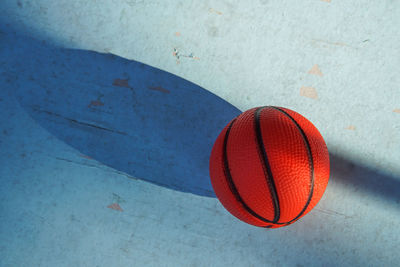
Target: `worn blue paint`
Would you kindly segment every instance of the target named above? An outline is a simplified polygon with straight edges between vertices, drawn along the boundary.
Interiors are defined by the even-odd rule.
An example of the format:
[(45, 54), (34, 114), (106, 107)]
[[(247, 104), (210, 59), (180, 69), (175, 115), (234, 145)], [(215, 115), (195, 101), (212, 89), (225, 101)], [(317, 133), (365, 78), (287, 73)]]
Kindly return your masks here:
[[(397, 250), (400, 239), (400, 190), (399, 163), (400, 125), (399, 114), (392, 111), (399, 108), (399, 67), (398, 2), (357, 0), (328, 2), (316, 0), (296, 1), (226, 1), (134, 0), (109, 1), (49, 0), (26, 1), (3, 0), (0, 4), (0, 246), (0, 266), (348, 266), (396, 266), (400, 260)], [(131, 138), (132, 129), (117, 110), (129, 111), (128, 102), (134, 99), (130, 88), (112, 86), (115, 78), (135, 80), (129, 66), (136, 66), (132, 59), (151, 65), (185, 78), (216, 94), (242, 110), (261, 105), (285, 106), (305, 115), (318, 127), (327, 142), (332, 162), (331, 179), (322, 200), (310, 213), (293, 225), (275, 230), (260, 229), (242, 223), (226, 212), (217, 199), (168, 189), (140, 180), (132, 180), (132, 175), (117, 168), (126, 166), (97, 153), (105, 149), (116, 152), (104, 143), (92, 155), (95, 160), (83, 157), (91, 141), (107, 140), (128, 145), (126, 135), (117, 133), (127, 128)], [(319, 95), (317, 100), (298, 95), (301, 86), (313, 86)], [(152, 96), (160, 100), (174, 93), (169, 87), (170, 94), (147, 89), (145, 83), (142, 96)], [(73, 121), (37, 111), (43, 106), (68, 117)], [(176, 47), (182, 56), (192, 53), (201, 59), (182, 57), (179, 65), (172, 53)], [(315, 64), (319, 65), (324, 76), (311, 75), (307, 72)], [(109, 51), (119, 56), (98, 54), (84, 50)], [(119, 203), (123, 212), (106, 208), (113, 203)], [(69, 61), (69, 68), (61, 62), (52, 63), (52, 59)], [(75, 56), (92, 60), (100, 69)], [(182, 110), (183, 106), (170, 106), (170, 110)], [(66, 89), (81, 88), (72, 95)], [(115, 112), (111, 121), (108, 106)], [(38, 42), (22, 36), (35, 36)], [(354, 125), (356, 130), (347, 130), (348, 125)], [(182, 149), (180, 156), (191, 151)], [(114, 67), (103, 67), (105, 61)], [(19, 37), (8, 36), (15, 31)], [(95, 92), (105, 92), (106, 98)], [(44, 95), (46, 87), (51, 94)]]
[[(229, 121), (240, 113), (237, 108), (206, 90), (188, 81), (169, 73), (141, 63), (112, 55), (80, 50), (57, 48), (30, 38), (15, 37), (10, 33), (5, 42), (9, 49), (3, 49), (3, 54), (8, 53), (9, 67), (8, 73), (14, 73), (19, 79), (9, 84), (14, 88), (17, 99), (30, 115), (42, 126), (55, 136), (89, 157), (126, 174), (172, 189), (204, 196), (214, 196), (208, 173), (208, 161), (212, 146), (220, 131)], [(24, 55), (22, 65), (20, 54)]]

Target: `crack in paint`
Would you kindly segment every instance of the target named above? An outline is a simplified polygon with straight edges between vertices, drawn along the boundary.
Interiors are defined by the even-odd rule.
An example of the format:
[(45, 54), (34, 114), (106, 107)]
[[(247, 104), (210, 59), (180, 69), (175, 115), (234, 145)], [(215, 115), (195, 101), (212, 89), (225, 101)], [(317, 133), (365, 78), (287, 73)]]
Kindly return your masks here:
[(46, 113), (50, 115), (62, 118), (72, 123), (73, 123), (89, 127), (97, 129), (115, 133), (123, 135), (128, 135), (127, 133), (111, 129), (96, 125), (97, 124), (93, 124), (76, 120), (76, 119), (69, 118), (56, 113), (44, 110), (38, 109), (40, 108), (33, 107), (34, 110), (40, 112)]
[(121, 79), (117, 78), (113, 81), (113, 85), (115, 86), (128, 88), (132, 89), (132, 88), (129, 84), (129, 79)]
[(160, 86), (155, 86), (157, 87), (148, 87), (148, 89), (157, 91), (165, 93), (170, 93), (170, 91)]
[(91, 164), (85, 163), (87, 162), (82, 162), (74, 161), (69, 159), (58, 157), (53, 157), (57, 160), (65, 161), (66, 162), (83, 166), (88, 167), (95, 168), (99, 169), (103, 171), (107, 171), (121, 175), (125, 176), (130, 179), (135, 180), (139, 180), (138, 178), (131, 176), (123, 172), (118, 171), (114, 169), (103, 168), (99, 166)]

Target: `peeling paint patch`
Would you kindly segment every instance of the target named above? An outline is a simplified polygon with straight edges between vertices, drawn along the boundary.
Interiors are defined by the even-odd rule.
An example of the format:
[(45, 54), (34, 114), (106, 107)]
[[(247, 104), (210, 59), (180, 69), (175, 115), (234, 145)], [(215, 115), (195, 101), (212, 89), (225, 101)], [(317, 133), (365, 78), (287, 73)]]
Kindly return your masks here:
[(158, 91), (165, 93), (170, 93), (170, 91), (160, 86), (155, 86), (157, 87), (148, 87), (148, 89)]
[(179, 52), (177, 48), (174, 48), (173, 53), (172, 52), (173, 56), (177, 59), (177, 64), (179, 64), (182, 57), (189, 58), (197, 60), (201, 59), (200, 58), (193, 55), (193, 53), (188, 54), (190, 55), (181, 54), (180, 51)]
[(323, 75), (318, 65), (319, 64), (315, 64), (308, 72), (308, 74), (311, 74), (319, 76), (323, 76)]
[(92, 102), (87, 106), (89, 107), (104, 106), (104, 103), (98, 100), (94, 101), (90, 101)]
[(177, 49), (175, 47), (173, 51), (173, 56), (178, 58), (179, 60), (179, 54)]
[(212, 8), (209, 8), (209, 12), (219, 14), (217, 15), (222, 15), (223, 13)]
[(330, 3), (332, 1), (330, 0), (321, 0), (321, 1)]
[(306, 97), (314, 99), (318, 99), (318, 95), (316, 89), (312, 87), (306, 87), (304, 86), (300, 88), (300, 95)]
[(181, 35), (181, 33), (179, 32), (175, 32), (175, 36), (180, 37)]
[(356, 130), (356, 127), (354, 125), (350, 125), (344, 129), (348, 130), (352, 130), (352, 131)]
[(120, 211), (122, 212), (123, 210), (118, 203), (114, 203), (106, 207), (114, 210)]
[(394, 109), (393, 112), (395, 113), (399, 113), (400, 115), (400, 109)]
[(127, 79), (118, 79), (118, 78), (114, 80), (113, 85), (116, 86), (128, 88), (131, 88), (129, 84), (129, 80)]
[(180, 58), (179, 53), (177, 49), (178, 48), (174, 48), (173, 53), (173, 55), (176, 59), (176, 63), (179, 64), (180, 64)]

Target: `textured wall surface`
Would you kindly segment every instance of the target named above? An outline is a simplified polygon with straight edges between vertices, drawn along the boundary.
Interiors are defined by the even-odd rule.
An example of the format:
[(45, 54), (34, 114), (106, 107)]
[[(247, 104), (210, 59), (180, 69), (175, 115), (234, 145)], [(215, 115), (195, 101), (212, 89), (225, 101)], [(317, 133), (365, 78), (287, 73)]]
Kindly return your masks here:
[[(258, 1), (96, 0), (86, 1), (70, 0), (48, 1), (3, 0), (0, 4), (0, 221), (0, 266), (310, 266), (395, 266), (400, 260), (397, 247), (400, 242), (400, 33), (400, 1), (346, 1), (328, 0), (282, 1), (262, 0)], [(27, 109), (22, 98), (29, 97), (32, 104), (63, 101), (64, 110), (75, 111), (74, 119), (86, 119), (73, 98), (56, 98), (61, 94), (80, 90), (83, 99), (91, 99), (90, 107), (103, 111), (119, 105), (112, 96), (96, 98), (112, 87), (118, 77), (117, 87), (129, 89), (124, 79), (135, 80), (125, 62), (139, 62), (185, 79), (224, 99), (227, 108), (244, 110), (261, 105), (283, 106), (297, 111), (312, 121), (324, 137), (332, 157), (332, 175), (325, 195), (313, 211), (291, 226), (275, 230), (260, 229), (242, 223), (227, 213), (216, 199), (152, 184), (129, 173), (106, 160), (86, 155), (87, 150), (62, 133), (65, 128), (54, 119), (50, 127)], [(96, 51), (92, 64), (107, 64), (106, 53), (117, 55), (119, 64), (104, 70), (94, 67), (85, 72), (86, 65), (73, 64), (81, 53), (89, 65), (92, 57), (84, 51)], [(32, 91), (43, 90), (42, 100), (38, 100)], [(157, 161), (147, 160), (159, 174)], [(29, 42), (42, 46), (39, 54)], [(119, 74), (108, 81), (107, 72)], [(164, 94), (163, 87), (155, 87), (157, 93)], [(108, 137), (99, 133), (97, 141)], [(71, 61), (61, 59), (72, 56)]]

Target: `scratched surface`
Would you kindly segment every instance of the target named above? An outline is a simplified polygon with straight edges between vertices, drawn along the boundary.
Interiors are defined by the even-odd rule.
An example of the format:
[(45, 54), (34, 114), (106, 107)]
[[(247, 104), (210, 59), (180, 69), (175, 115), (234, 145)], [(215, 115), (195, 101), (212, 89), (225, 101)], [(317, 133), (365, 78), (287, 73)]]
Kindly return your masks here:
[[(398, 73), (400, 68), (399, 1), (276, 1), (163, 1), (155, 0), (95, 1), (3, 0), (0, 4), (0, 169), (0, 266), (320, 266), (395, 266), (400, 260), (397, 249), (400, 242), (400, 80)], [(104, 159), (99, 152), (107, 152), (101, 141), (114, 140), (100, 129), (113, 125), (124, 132), (130, 125), (109, 119), (108, 115), (87, 118), (83, 108), (74, 106), (83, 98), (87, 110), (109, 111), (110, 104), (117, 111), (120, 95), (106, 94), (104, 99), (95, 93), (117, 88), (129, 90), (132, 81), (125, 78), (130, 74), (128, 65), (138, 62), (184, 79), (224, 99), (226, 107), (243, 110), (262, 105), (286, 106), (308, 117), (321, 130), (331, 152), (332, 174), (326, 193), (315, 209), (294, 225), (276, 230), (259, 229), (240, 222), (224, 210), (217, 199), (147, 182), (143, 177), (135, 177), (134, 171), (121, 168), (124, 157)], [(73, 128), (54, 119), (50, 125), (27, 108), (27, 104), (53, 105), (51, 101), (61, 101), (60, 94), (50, 95), (58, 90), (67, 96), (79, 88), (82, 95), (63, 98), (62, 110), (74, 113), (76, 121), (90, 123), (99, 120), (110, 124), (94, 124), (98, 129)], [(164, 97), (174, 95), (174, 88), (148, 83), (143, 97), (147, 102), (153, 94), (162, 105)], [(64, 55), (72, 55), (71, 62), (57, 62), (54, 74), (48, 64), (60, 58), (58, 52), (45, 52), (49, 45), (68, 51)], [(99, 61), (106, 63), (107, 52), (119, 58), (108, 71), (95, 69)], [(26, 47), (31, 47), (25, 36), (33, 37), (41, 48), (26, 55)], [(161, 175), (157, 160), (149, 161), (155, 169), (149, 175)], [(81, 146), (93, 141), (90, 135), (96, 133), (96, 149)], [(85, 61), (81, 64), (72, 63), (80, 54)], [(184, 111), (175, 105), (171, 109)], [(68, 136), (63, 131), (76, 133)]]

